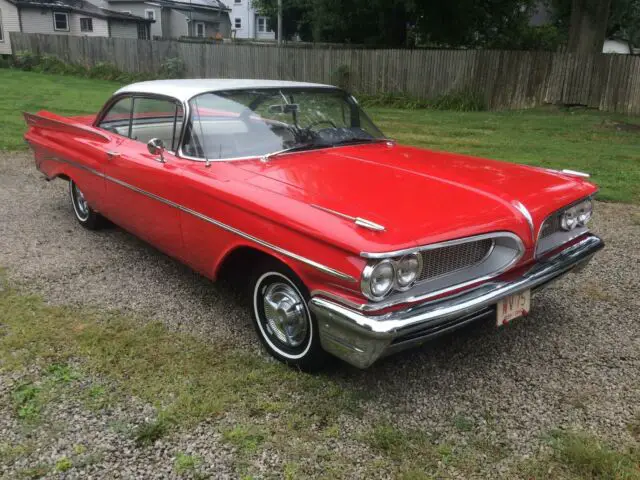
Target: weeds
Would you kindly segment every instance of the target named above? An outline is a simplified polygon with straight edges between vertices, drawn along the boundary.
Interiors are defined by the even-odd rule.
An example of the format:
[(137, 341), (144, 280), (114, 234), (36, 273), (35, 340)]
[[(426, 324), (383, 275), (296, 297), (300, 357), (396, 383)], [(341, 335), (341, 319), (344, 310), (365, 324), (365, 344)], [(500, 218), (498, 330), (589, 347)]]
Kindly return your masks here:
[(590, 478), (606, 480), (640, 480), (640, 448), (634, 445), (625, 451), (614, 450), (594, 437), (581, 432), (561, 431), (552, 432), (551, 446), (553, 450), (553, 459), (566, 469), (581, 478)]
[(14, 404), (14, 408), (18, 417), (19, 418), (25, 420), (34, 420), (39, 416), (40, 410), (40, 406), (38, 400), (38, 395), (42, 389), (30, 383), (23, 383), (16, 388), (12, 393), (12, 397)]
[(169, 422), (163, 418), (159, 418), (150, 422), (146, 422), (134, 429), (133, 433), (133, 437), (137, 446), (146, 446), (153, 445), (155, 442), (166, 434), (169, 428)]
[(395, 108), (408, 110), (431, 109), (435, 110), (470, 111), (483, 111), (488, 109), (484, 98), (479, 92), (475, 92), (471, 90), (461, 90), (452, 92), (430, 99), (422, 99), (413, 97), (400, 93), (389, 92), (373, 96), (360, 96), (360, 102), (366, 107), (378, 107)]
[(167, 58), (162, 64), (160, 69), (157, 73), (143, 72), (129, 73), (121, 71), (115, 64), (107, 62), (99, 62), (92, 66), (88, 66), (65, 62), (57, 56), (48, 54), (38, 55), (28, 51), (20, 51), (15, 54), (12, 60), (7, 60), (5, 65), (0, 65), (6, 67), (13, 67), (27, 71), (33, 71), (41, 73), (76, 76), (113, 81), (126, 84), (138, 81), (149, 80), (157, 78), (181, 78), (184, 74), (184, 63), (181, 58), (173, 57)]
[(180, 452), (176, 456), (174, 463), (174, 470), (179, 474), (183, 474), (193, 472), (201, 463), (201, 459), (198, 457)]
[(63, 457), (56, 461), (55, 467), (56, 471), (61, 472), (65, 472), (72, 468), (73, 467), (73, 463), (70, 459), (66, 457)]

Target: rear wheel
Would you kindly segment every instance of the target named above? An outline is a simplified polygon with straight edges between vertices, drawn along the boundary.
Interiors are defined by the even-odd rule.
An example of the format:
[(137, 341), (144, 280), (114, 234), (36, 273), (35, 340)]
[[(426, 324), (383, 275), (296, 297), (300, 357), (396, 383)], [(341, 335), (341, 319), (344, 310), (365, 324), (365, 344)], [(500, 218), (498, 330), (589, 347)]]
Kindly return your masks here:
[(73, 180), (69, 180), (69, 186), (70, 198), (77, 221), (84, 227), (91, 230), (98, 229), (104, 225), (104, 218), (90, 207), (84, 196), (84, 195)]
[(285, 266), (274, 261), (266, 261), (255, 273), (251, 282), (252, 307), (254, 325), (260, 339), (271, 355), (290, 366), (294, 366), (306, 371), (314, 371), (324, 367), (328, 356), (321, 346), (318, 334), (317, 324), (308, 307), (309, 296), (307, 290), (295, 274)]

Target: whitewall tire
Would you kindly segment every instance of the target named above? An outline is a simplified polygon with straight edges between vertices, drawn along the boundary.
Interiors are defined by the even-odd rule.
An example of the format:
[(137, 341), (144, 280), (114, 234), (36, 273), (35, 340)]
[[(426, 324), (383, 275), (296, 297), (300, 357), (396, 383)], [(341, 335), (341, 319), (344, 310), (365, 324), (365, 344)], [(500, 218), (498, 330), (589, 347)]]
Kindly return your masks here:
[(328, 357), (320, 345), (316, 322), (308, 307), (309, 296), (307, 290), (295, 274), (285, 266), (275, 261), (268, 261), (255, 271), (250, 284), (251, 303), (254, 326), (261, 341), (270, 354), (280, 361), (307, 371), (312, 371), (323, 367)]

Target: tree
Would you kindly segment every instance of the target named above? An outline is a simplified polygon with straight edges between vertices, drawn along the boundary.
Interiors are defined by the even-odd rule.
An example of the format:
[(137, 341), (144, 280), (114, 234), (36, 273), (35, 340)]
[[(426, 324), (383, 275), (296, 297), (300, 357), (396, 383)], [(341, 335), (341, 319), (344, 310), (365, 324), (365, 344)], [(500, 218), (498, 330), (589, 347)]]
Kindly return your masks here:
[[(618, 37), (627, 41), (636, 46), (640, 46), (640, 0), (611, 0), (606, 29), (606, 38), (611, 37)], [(569, 37), (570, 22), (572, 15), (572, 0), (552, 0), (551, 7), (554, 13), (555, 23), (562, 35)], [(602, 45), (600, 41), (598, 48), (592, 51), (601, 51)]]
[(572, 0), (571, 5), (571, 13), (569, 22), (568, 51), (579, 53), (597, 53), (602, 51), (602, 47), (605, 39), (611, 4), (611, 0)]
[[(290, 38), (296, 34), (306, 41), (363, 44), (385, 46), (406, 46), (407, 23), (409, 20), (411, 1), (403, 0), (283, 0), (283, 37)], [(253, 0), (253, 7), (262, 14), (269, 17), (271, 24), (275, 29), (277, 13), (277, 0)]]

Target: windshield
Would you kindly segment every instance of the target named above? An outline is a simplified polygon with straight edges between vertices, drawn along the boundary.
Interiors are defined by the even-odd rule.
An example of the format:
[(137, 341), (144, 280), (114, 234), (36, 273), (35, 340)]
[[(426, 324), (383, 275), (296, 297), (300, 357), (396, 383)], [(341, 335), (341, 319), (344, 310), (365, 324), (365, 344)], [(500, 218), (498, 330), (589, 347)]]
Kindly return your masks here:
[(209, 160), (261, 156), (289, 149), (324, 148), (346, 144), (376, 142), (384, 138), (381, 132), (370, 120), (350, 95), (338, 89), (282, 88), (223, 91), (198, 95), (190, 100), (190, 112), (182, 148), (184, 155)]

